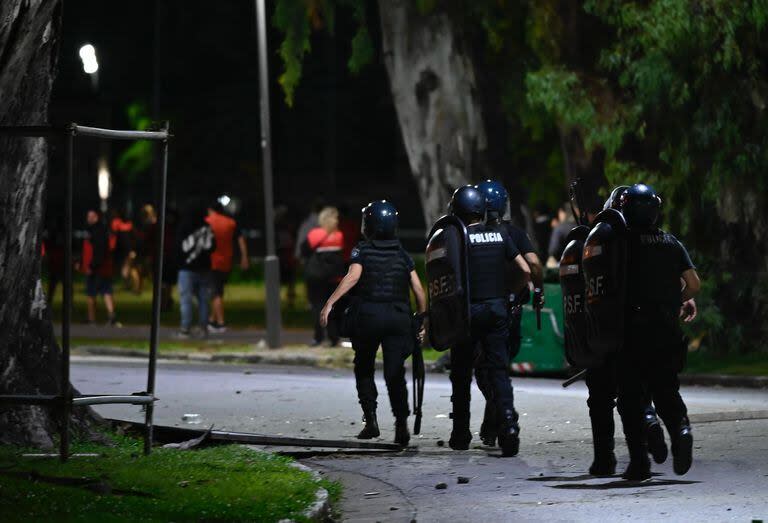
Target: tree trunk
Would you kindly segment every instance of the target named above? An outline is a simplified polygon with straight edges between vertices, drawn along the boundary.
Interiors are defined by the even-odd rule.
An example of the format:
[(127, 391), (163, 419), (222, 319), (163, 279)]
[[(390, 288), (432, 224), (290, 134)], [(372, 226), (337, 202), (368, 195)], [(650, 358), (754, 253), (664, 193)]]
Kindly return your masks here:
[[(44, 195), (48, 165), (48, 145), (43, 138), (0, 137), (0, 394), (58, 394), (60, 353), (54, 336), (50, 312), (41, 286), (41, 253), (39, 237), (43, 215)], [(61, 15), (61, 3), (56, 0), (3, 0), (0, 4), (0, 125), (46, 125), (52, 83), (55, 76)], [(46, 408), (25, 406), (12, 408), (0, 406), (0, 442), (51, 448), (56, 427), (54, 412)], [(78, 409), (73, 417), (73, 428), (81, 432), (89, 427), (92, 417), (90, 409)]]
[(454, 189), (469, 182), (473, 177), (476, 160), (488, 147), (470, 50), (464, 37), (446, 14), (438, 11), (427, 15), (420, 14), (411, 0), (378, 0), (382, 31), (383, 55), (389, 78), (391, 90), (412, 174), (417, 183), (427, 228), (446, 210), (446, 205)]

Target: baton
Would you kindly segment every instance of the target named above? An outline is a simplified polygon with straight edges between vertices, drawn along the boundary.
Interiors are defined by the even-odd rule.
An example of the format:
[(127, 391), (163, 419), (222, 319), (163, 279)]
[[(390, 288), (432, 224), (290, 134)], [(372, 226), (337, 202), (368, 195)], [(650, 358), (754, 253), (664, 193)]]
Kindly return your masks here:
[(562, 387), (565, 388), (582, 379), (585, 378), (586, 373), (588, 369), (584, 369), (571, 377), (562, 383)]
[(416, 346), (412, 358), (413, 387), (414, 413), (415, 417), (413, 430), (414, 434), (419, 434), (421, 429), (423, 396), (424, 386), (424, 365), (423, 354), (420, 346)]

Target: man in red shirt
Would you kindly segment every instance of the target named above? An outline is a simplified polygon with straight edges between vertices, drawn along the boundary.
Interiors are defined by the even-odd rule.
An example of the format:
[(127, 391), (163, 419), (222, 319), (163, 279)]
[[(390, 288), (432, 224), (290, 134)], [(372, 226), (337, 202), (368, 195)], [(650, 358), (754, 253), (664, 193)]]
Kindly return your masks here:
[(88, 227), (88, 235), (84, 240), (81, 260), (78, 268), (86, 275), (86, 287), (88, 322), (95, 323), (96, 315), (96, 296), (102, 295), (108, 315), (108, 321), (110, 325), (120, 327), (120, 323), (116, 321), (113, 296), (112, 279), (114, 270), (113, 249), (111, 244), (109, 231), (99, 212), (95, 210), (89, 210), (86, 219)]
[(226, 331), (224, 316), (224, 306), (223, 299), (224, 287), (232, 268), (234, 252), (234, 240), (237, 239), (240, 252), (240, 268), (245, 271), (249, 266), (246, 242), (236, 221), (226, 214), (221, 203), (217, 202), (208, 209), (209, 214), (206, 220), (213, 231), (216, 244), (215, 250), (211, 253), (212, 289), (212, 311), (208, 327), (210, 332), (219, 333)]

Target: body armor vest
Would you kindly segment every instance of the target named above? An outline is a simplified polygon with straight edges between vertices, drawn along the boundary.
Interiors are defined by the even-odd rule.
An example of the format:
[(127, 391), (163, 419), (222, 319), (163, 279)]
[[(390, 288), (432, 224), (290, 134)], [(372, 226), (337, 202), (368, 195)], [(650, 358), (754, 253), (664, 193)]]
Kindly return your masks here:
[(363, 301), (384, 302), (409, 302), (409, 292), (410, 272), (405, 257), (402, 253), (399, 241), (395, 240), (374, 240), (362, 243), (361, 248), (365, 255), (362, 275), (358, 284), (358, 295)]

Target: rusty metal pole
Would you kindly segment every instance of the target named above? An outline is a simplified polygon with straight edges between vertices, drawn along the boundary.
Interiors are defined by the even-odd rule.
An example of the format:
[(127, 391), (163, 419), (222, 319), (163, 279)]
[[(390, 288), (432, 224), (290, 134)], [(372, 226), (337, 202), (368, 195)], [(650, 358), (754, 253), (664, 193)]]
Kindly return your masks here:
[(62, 347), (60, 377), (61, 418), (60, 431), (60, 458), (62, 462), (68, 460), (70, 443), (69, 438), (69, 421), (71, 409), (70, 364), (70, 331), (72, 308), (72, 277), (73, 256), (72, 252), (73, 220), (73, 164), (75, 125), (71, 124), (66, 128), (65, 145), (65, 165), (66, 172), (65, 189), (65, 230), (64, 277), (62, 310)]
[[(157, 198), (158, 211), (156, 252), (154, 263), (152, 307), (152, 320), (150, 338), (150, 348), (148, 372), (147, 395), (154, 396), (155, 389), (157, 351), (159, 339), (163, 258), (166, 206), (168, 151), (168, 144), (169, 136), (162, 143), (162, 165), (161, 176)], [(154, 402), (146, 404), (145, 421), (144, 455), (151, 454), (153, 436), (153, 422)], [(169, 129), (169, 123), (165, 122), (164, 129), (167, 133)]]

